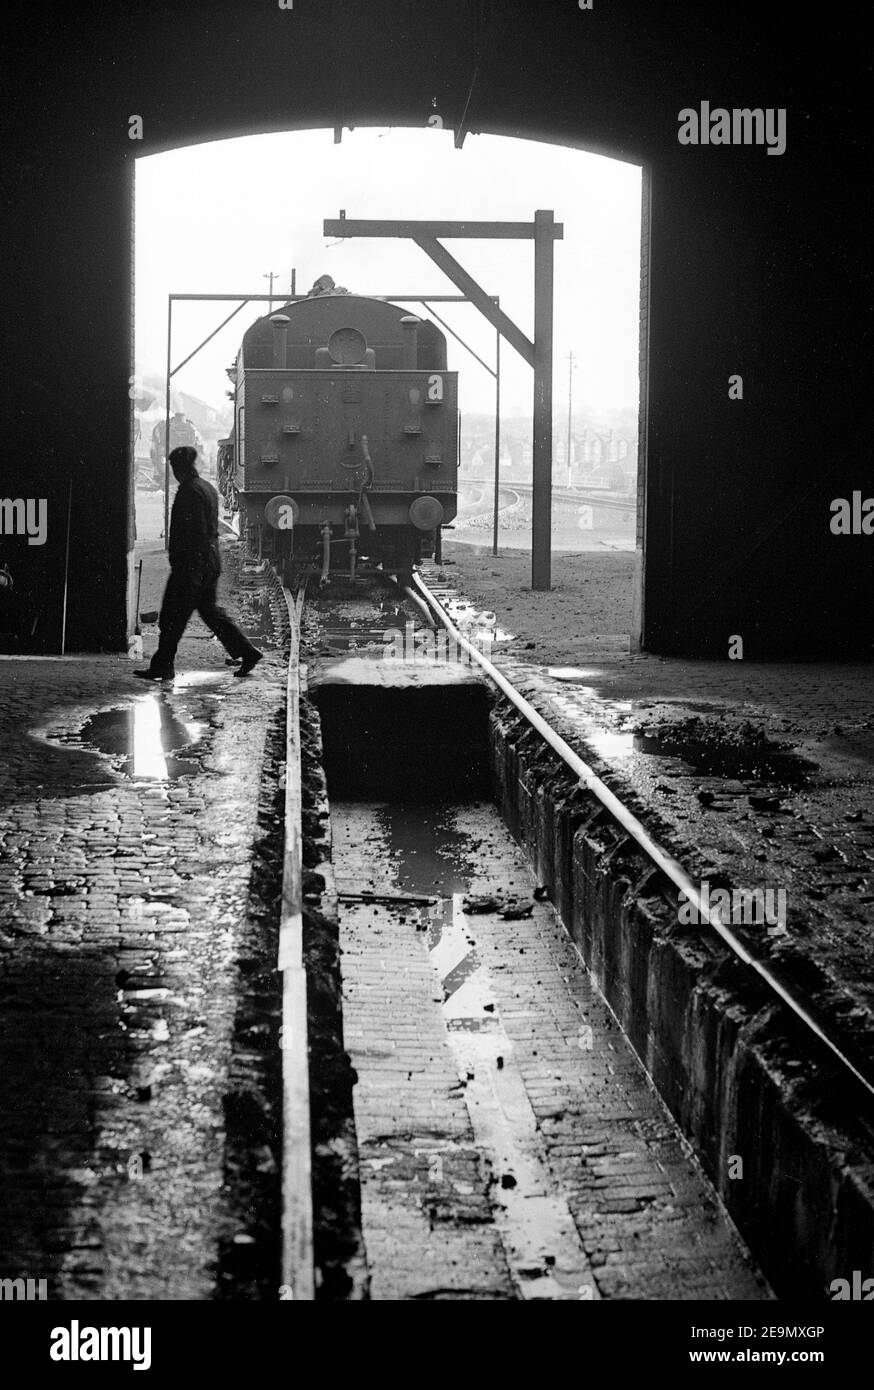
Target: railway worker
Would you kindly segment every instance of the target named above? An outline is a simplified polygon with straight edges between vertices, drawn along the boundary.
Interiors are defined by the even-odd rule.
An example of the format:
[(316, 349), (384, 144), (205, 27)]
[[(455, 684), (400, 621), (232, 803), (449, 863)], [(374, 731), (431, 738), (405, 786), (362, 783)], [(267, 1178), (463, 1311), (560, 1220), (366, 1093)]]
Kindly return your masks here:
[(242, 662), (233, 675), (240, 677), (248, 675), (263, 655), (238, 628), (216, 601), (218, 580), (221, 569), (218, 539), (218, 497), (214, 488), (197, 473), (197, 450), (186, 444), (170, 451), (169, 462), (179, 486), (172, 507), (169, 535), (169, 556), (171, 571), (165, 590), (159, 619), (160, 635), (159, 643), (148, 668), (133, 673), (141, 679), (157, 681), (174, 679), (175, 650), (195, 609), (224, 646), (232, 659)]

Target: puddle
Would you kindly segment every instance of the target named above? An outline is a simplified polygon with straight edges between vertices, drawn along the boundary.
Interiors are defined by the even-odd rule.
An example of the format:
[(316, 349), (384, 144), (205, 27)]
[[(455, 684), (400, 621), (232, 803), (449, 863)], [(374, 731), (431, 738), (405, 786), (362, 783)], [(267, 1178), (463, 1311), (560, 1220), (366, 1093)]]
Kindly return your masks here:
[(379, 806), (377, 817), (389, 844), (397, 883), (404, 891), (441, 896), (446, 900), (454, 893), (468, 892), (468, 880), (459, 867), (462, 839), (446, 822), (451, 809), (439, 804), (424, 805), (403, 804)]
[[(186, 689), (197, 687), (200, 694), (205, 698), (220, 700), (226, 698), (227, 690), (227, 678), (230, 668), (226, 667), (219, 670), (207, 670), (178, 672), (173, 687), (174, 694)], [(216, 689), (207, 689), (212, 686)]]
[(637, 750), (635, 736), (629, 733), (598, 729), (586, 729), (586, 740), (598, 754), (607, 761), (628, 758)]
[[(423, 930), (427, 921), (427, 950), (442, 997), (441, 1013), (446, 1030), (446, 1045), (460, 1083), (476, 1149), (495, 1178), (489, 1197), (491, 1213), (520, 1298), (577, 1300), (590, 1272), (565, 1200), (554, 1188), (535, 1117), (500, 1009), (499, 995), (489, 971), (485, 919), (464, 912), (464, 898), (476, 881), (482, 895), (481, 845), (506, 833), (492, 805), (444, 802), (396, 804), (332, 803), (336, 863), (343, 865), (343, 845), (353, 848), (358, 859), (362, 840), (368, 842), (367, 877), (387, 893), (421, 895), (439, 899), (430, 906), (414, 904), (399, 909), (395, 931)], [(459, 1196), (475, 1190), (461, 1183), (445, 1160), (450, 1150), (429, 1119), (422, 1133), (422, 1150), (429, 1155), (429, 1182), (450, 1211)], [(405, 1049), (415, 1045), (414, 1012), (386, 1055), (405, 1057)], [(427, 1006), (428, 985), (419, 978), (410, 984), (420, 1009)], [(506, 889), (506, 872), (496, 869), (495, 894)], [(356, 949), (360, 953), (367, 926), (358, 919)], [(369, 1056), (354, 1059), (360, 1072), (371, 1064)], [(370, 1177), (363, 1173), (365, 1198)], [(376, 1066), (380, 1087), (386, 1085)], [(431, 1222), (434, 1239), (441, 1238)]]
[[(364, 813), (375, 821), (376, 843), (384, 844), (394, 891), (437, 898), (431, 909), (410, 907), (410, 912), (430, 911), (427, 940), (432, 961), (441, 980), (444, 998), (444, 1017), (448, 1028), (469, 1031), (490, 1030), (495, 1021), (485, 1007), (492, 1004), (492, 994), (478, 954), (470, 941), (469, 922), (462, 905), (476, 871), (466, 855), (466, 840), (451, 823), (458, 806), (437, 803), (419, 804), (369, 806)], [(331, 815), (342, 816), (347, 808), (335, 804)]]
[(322, 655), (360, 651), (384, 650), (395, 631), (403, 629), (404, 622), (410, 620), (390, 595), (378, 594), (356, 604), (336, 600), (329, 602), (322, 600), (319, 611), (307, 621), (308, 637)]
[(441, 602), (453, 623), (462, 634), (481, 649), (496, 642), (508, 642), (514, 640), (515, 634), (498, 627), (495, 613), (489, 610), (480, 610), (468, 601), (442, 595)]
[(661, 757), (678, 758), (698, 773), (742, 780), (748, 779), (791, 786), (800, 786), (809, 783), (818, 769), (816, 764), (766, 740), (751, 742), (719, 742), (667, 732), (661, 735), (628, 735), (632, 746), (630, 751)]
[(334, 627), (323, 629), (318, 636), (322, 646), (338, 652), (345, 652), (376, 647), (381, 649), (385, 647), (388, 628), (367, 627), (343, 628)]
[(466, 841), (451, 823), (456, 807), (429, 805), (385, 808), (383, 815), (398, 883), (404, 890), (435, 894), (441, 901), (431, 915), (428, 933), (429, 952), (444, 993), (443, 1016), (449, 1031), (491, 1031), (497, 1022), (485, 1007), (494, 1007), (491, 988), (477, 951), (470, 938), (468, 919), (461, 905), (469, 892), (476, 868), (466, 858)]
[(596, 674), (593, 670), (576, 667), (548, 667), (546, 673), (550, 678), (566, 681), (578, 681), (591, 679), (594, 674)]
[(165, 699), (158, 695), (147, 695), (131, 704), (106, 710), (89, 717), (75, 734), (59, 736), (59, 741), (67, 745), (92, 748), (109, 757), (120, 771), (131, 777), (155, 780), (172, 780), (199, 772), (199, 764), (192, 753), (184, 754), (200, 742), (207, 726), (199, 721), (184, 722), (177, 717)]

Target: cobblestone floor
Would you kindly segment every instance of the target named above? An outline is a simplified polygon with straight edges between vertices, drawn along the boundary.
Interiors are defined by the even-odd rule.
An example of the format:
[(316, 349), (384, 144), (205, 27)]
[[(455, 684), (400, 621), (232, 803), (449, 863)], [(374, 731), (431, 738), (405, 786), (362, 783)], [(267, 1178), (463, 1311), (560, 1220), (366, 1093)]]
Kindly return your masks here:
[[(275, 650), (248, 681), (233, 680), (221, 649), (196, 621), (181, 645), (175, 687), (154, 689), (132, 678), (133, 661), (112, 656), (0, 661), (3, 761), (0, 770), (0, 1186), (0, 1275), (47, 1278), (50, 1299), (203, 1299), (215, 1296), (219, 1247), (252, 1239), (225, 1189), (225, 1114), (257, 813), (262, 752), (268, 728), (283, 700), (284, 662)], [(231, 609), (240, 608), (241, 592), (227, 573), (223, 584)], [(250, 594), (243, 607), (250, 631), (260, 633)], [(147, 657), (157, 630), (148, 631)]]
[[(532, 900), (534, 883), (495, 810), (489, 805), (397, 810), (348, 803), (332, 807), (335, 867), (341, 899), (345, 1039), (356, 1070), (355, 1109), (361, 1170), (363, 1230), (373, 1298), (378, 1299), (763, 1299), (769, 1295), (586, 972), (549, 904)], [(529, 914), (509, 921), (497, 909), (465, 913), (464, 892), (527, 903)], [(444, 895), (439, 903), (343, 900), (344, 887), (355, 893)], [(425, 832), (410, 829), (422, 814)]]

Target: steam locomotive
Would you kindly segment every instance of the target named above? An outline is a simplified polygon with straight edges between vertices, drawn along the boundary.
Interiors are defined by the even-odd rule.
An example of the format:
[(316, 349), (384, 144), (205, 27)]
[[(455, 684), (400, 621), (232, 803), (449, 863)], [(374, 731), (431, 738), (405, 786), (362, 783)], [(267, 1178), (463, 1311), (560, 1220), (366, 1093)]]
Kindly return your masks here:
[(324, 583), (338, 571), (353, 580), (365, 569), (375, 568), (405, 578), (421, 558), (440, 553), (441, 528), (455, 518), (458, 444), (457, 373), (446, 371), (446, 339), (434, 324), (385, 301), (348, 294), (323, 276), (309, 296), (258, 320), (244, 335), (235, 365), (227, 370), (234, 384), (234, 434), (219, 445), (219, 486), (229, 510), (238, 512), (241, 538), (252, 556), (269, 556), (285, 575), (317, 572)]
[[(203, 446), (201, 438), (194, 425), (181, 411), (176, 411), (169, 421), (170, 450), (183, 445), (190, 445), (201, 453)], [(164, 444), (165, 422), (162, 418), (155, 425), (152, 432), (150, 444), (150, 461), (155, 484), (163, 487), (165, 476), (165, 449)]]

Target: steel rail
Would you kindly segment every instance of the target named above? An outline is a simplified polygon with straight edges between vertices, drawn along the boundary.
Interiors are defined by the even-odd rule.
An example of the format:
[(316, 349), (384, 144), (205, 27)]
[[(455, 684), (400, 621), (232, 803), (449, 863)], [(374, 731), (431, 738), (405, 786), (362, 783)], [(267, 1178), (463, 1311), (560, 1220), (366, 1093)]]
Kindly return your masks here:
[(737, 958), (758, 975), (772, 993), (777, 995), (868, 1093), (869, 1097), (874, 1097), (874, 1085), (852, 1062), (805, 1008), (772, 973), (764, 963), (751, 954), (736, 935), (720, 919), (718, 910), (704, 902), (698, 889), (677, 861), (655, 841), (639, 820), (492, 663), (455, 626), (445, 609), (417, 572), (412, 580), (449, 634), (468, 653), (580, 780), (580, 785), (593, 794), (650, 859), (696, 907), (700, 916), (709, 924)]
[[(512, 493), (515, 500), (501, 503), (498, 509), (498, 515), (505, 512), (514, 510), (522, 501), (522, 494), (515, 488), (508, 485), (501, 484), (499, 488), (499, 494)], [(483, 517), (490, 517), (491, 506), (484, 506), (482, 510), (478, 510), (468, 513), (462, 518), (457, 518), (456, 525), (469, 525)], [(479, 507), (481, 503), (475, 502), (473, 507)]]
[[(592, 505), (626, 511), (636, 511), (637, 501), (611, 500), (602, 496), (596, 491), (579, 490), (574, 488), (563, 488), (555, 486), (552, 494), (555, 500)], [(459, 482), (471, 483), (490, 487), (494, 486), (492, 480), (469, 475), (459, 475)], [(529, 495), (532, 490), (532, 484), (524, 481), (514, 481), (500, 486), (513, 486)]]
[(281, 1077), (282, 1081), (281, 1258), (281, 1297), (301, 1301), (313, 1301), (315, 1296), (310, 1109), (308, 1059), (307, 986), (302, 937), (302, 785), (299, 722), (300, 683), (299, 645), (304, 586), (295, 599), (283, 585), (291, 633), (287, 683), (285, 763), (284, 837), (278, 963), (282, 979)]

